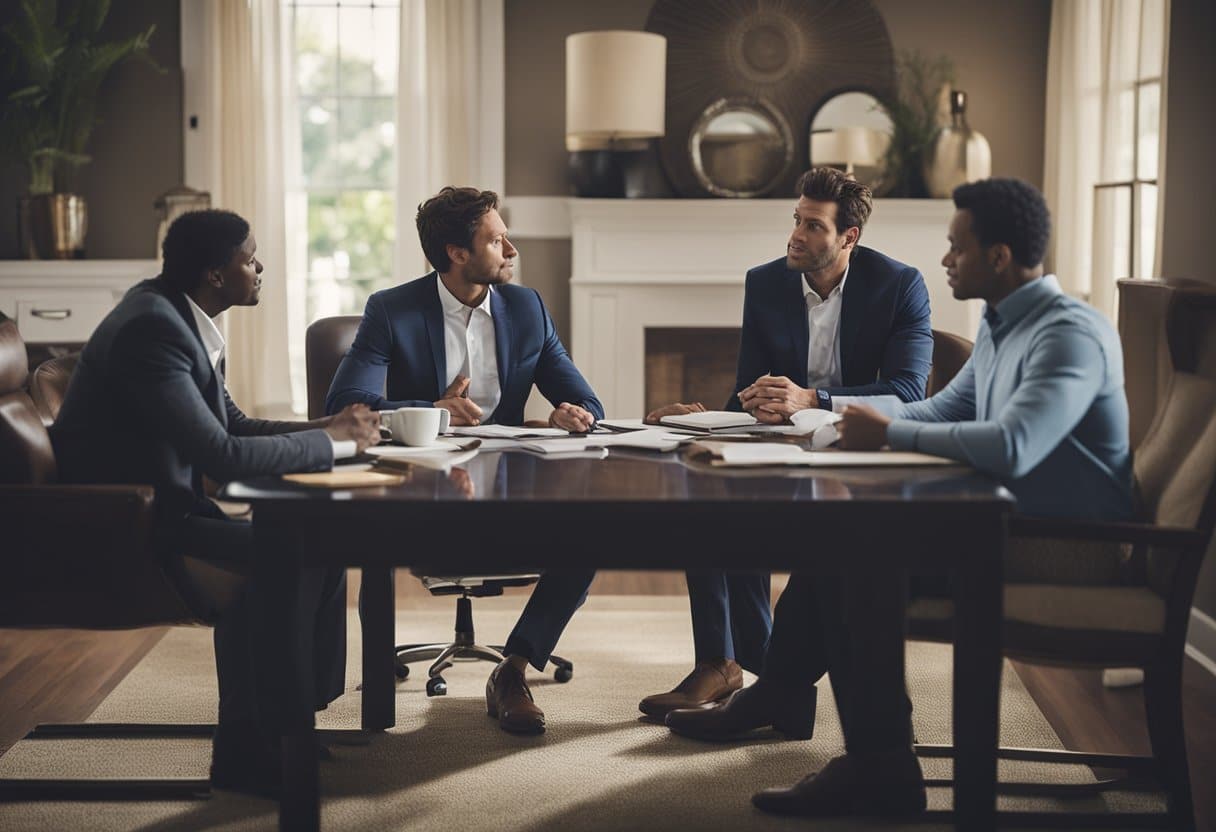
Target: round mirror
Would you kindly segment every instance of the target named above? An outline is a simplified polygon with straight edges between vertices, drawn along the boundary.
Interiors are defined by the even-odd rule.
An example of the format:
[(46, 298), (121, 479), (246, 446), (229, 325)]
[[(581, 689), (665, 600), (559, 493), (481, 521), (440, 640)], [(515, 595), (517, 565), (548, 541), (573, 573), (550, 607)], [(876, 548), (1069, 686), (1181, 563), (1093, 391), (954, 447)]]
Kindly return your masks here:
[(689, 150), (695, 175), (702, 186), (716, 196), (747, 198), (765, 195), (783, 179), (793, 159), (793, 134), (786, 120), (774, 107), (760, 100), (722, 99), (708, 106), (694, 125), (689, 136)]
[(809, 146), (809, 160), (812, 167), (826, 165), (846, 170), (877, 193), (882, 187), (883, 160), (889, 144), (892, 131), (892, 122), (877, 98), (867, 92), (851, 91), (833, 95), (816, 112), (811, 123)]

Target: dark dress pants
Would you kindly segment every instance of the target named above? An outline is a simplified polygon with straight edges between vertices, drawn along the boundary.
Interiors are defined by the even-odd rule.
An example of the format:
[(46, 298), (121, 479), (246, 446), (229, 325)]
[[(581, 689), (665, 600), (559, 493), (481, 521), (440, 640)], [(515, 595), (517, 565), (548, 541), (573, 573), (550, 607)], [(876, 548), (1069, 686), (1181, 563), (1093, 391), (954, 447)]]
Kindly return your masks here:
[(688, 570), (686, 574), (694, 639), (695, 659), (698, 663), (720, 658), (733, 659), (750, 672), (759, 673), (764, 661), (772, 626), (771, 597), (771, 575), (766, 572), (728, 572), (720, 570)]
[(218, 614), (214, 637), (219, 693), (219, 723), (257, 721), (269, 735), (312, 726), (315, 709), (323, 707), (343, 693), (346, 649), (346, 581), (344, 568), (302, 568), (285, 565), (270, 546), (282, 545), (280, 541), (255, 539), (254, 527), (248, 522), (197, 516), (187, 517), (176, 551), (214, 562), (227, 570), (251, 576), (236, 599)]
[(576, 610), (583, 604), (595, 574), (595, 570), (559, 570), (545, 572), (536, 584), (526, 605), (504, 646), (504, 654), (526, 657), (531, 665), (542, 672), (564, 629)]
[(899, 573), (844, 576), (794, 573), (776, 605), (773, 630), (761, 678), (796, 695), (805, 695), (824, 673), (829, 673), (846, 742), (846, 750), (852, 753), (907, 748), (912, 744), (911, 707), (904, 680), (904, 653), (906, 625), (907, 577)]

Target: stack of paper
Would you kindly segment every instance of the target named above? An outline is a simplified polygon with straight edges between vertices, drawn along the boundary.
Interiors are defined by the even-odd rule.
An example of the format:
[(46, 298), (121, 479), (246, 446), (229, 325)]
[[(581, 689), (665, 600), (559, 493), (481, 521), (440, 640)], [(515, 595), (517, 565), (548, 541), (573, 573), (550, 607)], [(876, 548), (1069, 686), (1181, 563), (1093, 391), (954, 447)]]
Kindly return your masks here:
[(730, 411), (705, 411), (703, 412), (665, 416), (660, 421), (662, 425), (695, 430), (707, 433), (734, 428), (745, 428), (757, 425), (756, 418), (747, 413), (742, 413)]
[(492, 424), (473, 426), (458, 426), (451, 429), (452, 433), (459, 436), (470, 436), (486, 438), (524, 439), (546, 437), (564, 437), (569, 435), (568, 431), (556, 428), (531, 428)]
[(961, 464), (946, 458), (911, 452), (875, 451), (804, 450), (797, 445), (781, 443), (737, 443), (700, 441), (694, 447), (708, 453), (712, 466), (741, 466), (790, 465), (816, 467), (909, 466), (940, 465), (954, 465)]

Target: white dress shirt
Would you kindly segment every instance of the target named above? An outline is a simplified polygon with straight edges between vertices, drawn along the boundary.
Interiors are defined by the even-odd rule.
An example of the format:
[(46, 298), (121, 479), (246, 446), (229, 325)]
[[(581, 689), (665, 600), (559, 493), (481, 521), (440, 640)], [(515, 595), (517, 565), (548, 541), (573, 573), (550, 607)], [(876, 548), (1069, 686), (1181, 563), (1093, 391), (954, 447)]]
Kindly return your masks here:
[[(186, 299), (195, 321), (203, 345), (213, 369), (218, 371), (219, 362), (223, 359), (226, 347), (226, 342), (222, 333), (211, 318), (186, 294)], [(357, 443), (353, 440), (338, 441), (329, 436), (335, 460), (355, 456), (357, 452)]]
[(814, 389), (825, 387), (839, 387), (842, 383), (839, 353), (839, 329), (843, 290), (848, 273), (848, 266), (839, 283), (824, 299), (812, 288), (804, 275), (802, 282), (807, 312), (809, 337), (807, 363), (807, 388)]
[(489, 288), (482, 302), (475, 308), (468, 307), (455, 297), (439, 278), (436, 282), (443, 311), (446, 364), (445, 387), (450, 385), (459, 374), (469, 378), (468, 397), (482, 409), (482, 422), (489, 421), (500, 400), (501, 392), (499, 381), (496, 348), (495, 327), (491, 309), (491, 295), (493, 288)]

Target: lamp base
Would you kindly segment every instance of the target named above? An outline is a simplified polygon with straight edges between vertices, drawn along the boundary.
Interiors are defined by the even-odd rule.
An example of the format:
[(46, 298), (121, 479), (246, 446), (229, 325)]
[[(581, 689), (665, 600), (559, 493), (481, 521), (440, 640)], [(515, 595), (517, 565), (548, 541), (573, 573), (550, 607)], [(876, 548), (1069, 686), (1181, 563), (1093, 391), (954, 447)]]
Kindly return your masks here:
[(570, 180), (576, 196), (586, 198), (622, 198), (625, 194), (625, 177), (616, 151), (607, 149), (570, 151), (568, 167)]

